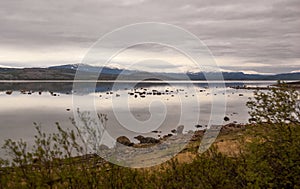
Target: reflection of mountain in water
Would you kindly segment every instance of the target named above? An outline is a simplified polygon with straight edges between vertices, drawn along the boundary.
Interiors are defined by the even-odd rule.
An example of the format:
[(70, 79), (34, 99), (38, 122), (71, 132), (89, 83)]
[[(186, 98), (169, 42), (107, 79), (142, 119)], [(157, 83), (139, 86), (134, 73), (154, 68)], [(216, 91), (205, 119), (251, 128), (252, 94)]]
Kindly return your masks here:
[[(7, 90), (16, 91), (20, 91), (41, 92), (48, 92), (48, 91), (65, 94), (71, 94), (73, 89), (73, 82), (67, 82), (61, 81), (63, 82), (7, 82), (1, 83), (0, 81), (0, 91), (9, 91)], [(94, 91), (97, 92), (103, 92), (115, 90), (122, 90), (126, 88), (139, 87), (145, 87), (156, 86), (167, 85), (169, 84), (163, 82), (159, 83), (137, 83), (138, 84), (126, 83), (104, 82), (98, 82), (94, 88), (95, 83), (87, 82), (81, 82), (75, 86), (80, 87), (81, 91), (86, 91), (86, 93), (89, 93)], [(95, 90), (92, 89), (95, 88)]]
[(71, 93), (73, 85), (73, 83), (71, 82), (12, 82), (10, 83), (6, 82), (0, 84), (0, 91), (5, 91), (9, 90), (16, 91), (32, 91), (30, 92), (49, 91), (63, 93), (68, 94), (66, 93)]
[[(166, 81), (162, 81), (158, 80), (154, 81), (149, 81), (145, 80), (141, 82), (137, 81), (135, 82), (131, 81), (125, 82), (102, 82), (100, 81), (96, 83), (88, 82), (77, 82), (76, 85), (77, 89), (79, 89), (81, 93), (86, 94), (94, 92), (103, 92), (119, 90), (138, 88), (146, 88), (158, 86), (168, 86), (172, 85), (178, 87), (198, 87), (202, 88), (215, 87), (242, 87), (250, 83), (244, 83), (243, 81), (231, 82), (224, 83), (225, 85), (221, 82), (215, 81), (217, 82), (210, 82), (209, 84), (205, 82), (195, 83), (183, 82), (179, 82), (174, 81), (170, 83)], [(73, 91), (73, 82), (60, 81), (54, 82), (22, 82), (0, 82), (0, 91), (19, 91), (42, 92), (52, 92), (64, 94), (71, 94)], [(255, 80), (254, 82), (249, 84), (253, 85), (259, 85), (259, 83), (255, 83)], [(269, 82), (264, 84), (266, 85), (273, 84)]]

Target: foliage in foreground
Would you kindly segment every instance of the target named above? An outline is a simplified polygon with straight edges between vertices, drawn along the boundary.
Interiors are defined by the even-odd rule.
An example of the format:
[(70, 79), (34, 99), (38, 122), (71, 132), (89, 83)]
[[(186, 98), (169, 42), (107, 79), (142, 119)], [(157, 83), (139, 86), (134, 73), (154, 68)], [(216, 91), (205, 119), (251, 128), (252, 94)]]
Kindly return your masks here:
[[(255, 93), (254, 98), (249, 101), (251, 120), (256, 121), (256, 125), (248, 129), (250, 133), (245, 136), (241, 143), (240, 153), (235, 156), (228, 156), (221, 153), (214, 147), (205, 153), (197, 155), (191, 163), (178, 163), (175, 158), (157, 168), (147, 169), (133, 169), (121, 167), (108, 163), (96, 156), (90, 155), (85, 155), (86, 149), (82, 148), (76, 139), (81, 136), (73, 131), (65, 131), (58, 125), (58, 133), (46, 136), (37, 125), (38, 134), (35, 139), (34, 151), (28, 151), (26, 142), (7, 140), (4, 147), (12, 159), (12, 164), (8, 167), (8, 161), (0, 160), (0, 188), (300, 188), (300, 130), (299, 117), (294, 113), (299, 107), (295, 98), (296, 91), (283, 88), (279, 89), (272, 89), (272, 92), (263, 92)], [(282, 101), (295, 108), (283, 107)], [(259, 111), (268, 104), (268, 111)], [(78, 157), (72, 157), (75, 153)], [(285, 110), (284, 114), (279, 112)], [(269, 102), (273, 102), (271, 107)]]

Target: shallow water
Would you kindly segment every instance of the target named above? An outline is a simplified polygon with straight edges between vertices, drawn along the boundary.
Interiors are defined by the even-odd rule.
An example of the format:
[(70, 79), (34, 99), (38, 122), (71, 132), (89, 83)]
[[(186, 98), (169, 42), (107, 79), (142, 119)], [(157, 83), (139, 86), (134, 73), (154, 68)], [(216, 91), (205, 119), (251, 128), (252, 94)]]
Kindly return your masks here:
[[(179, 82), (175, 82), (167, 84), (159, 82), (144, 82), (140, 83), (133, 88), (131, 82), (124, 82), (113, 85), (111, 82), (102, 82), (97, 84), (95, 91), (77, 94), (72, 87), (73, 83), (64, 81), (58, 82), (47, 82), (43, 81), (33, 82), (24, 81), (14, 82), (0, 82), (0, 145), (2, 146), (5, 139), (22, 139), (32, 143), (35, 132), (33, 122), (41, 124), (44, 131), (49, 132), (56, 132), (55, 122), (59, 122), (62, 127), (67, 128), (74, 128), (69, 118), (74, 116), (73, 112), (77, 110), (75, 99), (80, 99), (80, 104), (87, 104), (94, 99), (95, 108), (97, 112), (107, 114), (108, 118), (107, 125), (107, 130), (113, 138), (123, 135), (129, 136), (134, 141), (133, 137), (142, 134), (157, 137), (168, 133), (179, 125), (184, 125), (184, 131), (200, 129), (194, 126), (198, 124), (204, 126), (208, 125), (211, 118), (211, 108), (213, 99), (216, 106), (223, 101), (225, 97), (227, 102), (225, 115), (229, 117), (230, 121), (224, 123), (238, 122), (239, 123), (246, 123), (248, 119), (248, 111), (245, 105), (248, 99), (253, 94), (253, 90), (232, 89), (231, 86), (265, 86), (276, 83), (273, 81), (232, 81), (226, 82), (225, 88), (218, 82), (211, 82), (209, 88), (207, 82), (195, 82), (191, 83)], [(145, 92), (144, 96), (133, 92)], [(152, 130), (161, 131), (161, 133), (153, 133)], [(130, 115), (135, 121), (130, 123)], [(0, 157), (5, 153), (0, 150)], [(7, 95), (7, 91), (13, 93)]]

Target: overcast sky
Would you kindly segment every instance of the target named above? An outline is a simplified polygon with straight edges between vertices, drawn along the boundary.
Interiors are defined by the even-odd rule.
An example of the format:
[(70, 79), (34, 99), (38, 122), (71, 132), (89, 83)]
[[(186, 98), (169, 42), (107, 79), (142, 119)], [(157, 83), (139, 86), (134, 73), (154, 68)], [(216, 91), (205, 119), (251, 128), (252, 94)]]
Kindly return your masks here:
[[(300, 0), (294, 0), (190, 0), (192, 1), (172, 0), (62, 0), (57, 1), (41, 0), (0, 0), (0, 66), (24, 67), (57, 65), (62, 64), (79, 63), (89, 48), (98, 38), (111, 31), (122, 26), (139, 22), (162, 22), (176, 25), (193, 33), (206, 44), (215, 57), (217, 63), (223, 70), (234, 71), (243, 71), (249, 73), (272, 73), (300, 71)], [(120, 57), (113, 62), (117, 66), (124, 61)], [(165, 54), (165, 51), (155, 51), (154, 53)], [(161, 69), (168, 67), (161, 63)], [(148, 48), (141, 48), (146, 53)], [(142, 52), (137, 47), (136, 52)], [(172, 56), (171, 52), (166, 55)], [(130, 54), (134, 56), (131, 49)], [(144, 65), (153, 65), (148, 63)]]

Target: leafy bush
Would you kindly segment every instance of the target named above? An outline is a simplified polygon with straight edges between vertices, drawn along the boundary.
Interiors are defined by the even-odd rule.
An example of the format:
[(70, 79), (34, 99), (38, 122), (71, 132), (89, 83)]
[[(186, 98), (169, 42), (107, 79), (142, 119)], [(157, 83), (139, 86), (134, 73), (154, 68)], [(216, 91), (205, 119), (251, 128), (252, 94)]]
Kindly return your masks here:
[(246, 173), (245, 177), (248, 182), (248, 185), (267, 188), (292, 188), (300, 185), (300, 163), (299, 159), (300, 151), (300, 126), (299, 122), (300, 116), (300, 111), (298, 99), (299, 92), (291, 88), (289, 88), (283, 83), (278, 82), (278, 87), (266, 92), (262, 91), (256, 91), (254, 94), (254, 99), (251, 99), (247, 104), (250, 109), (251, 120), (259, 124), (260, 131), (256, 131), (252, 133), (252, 141), (247, 144), (244, 155), (246, 164)]

